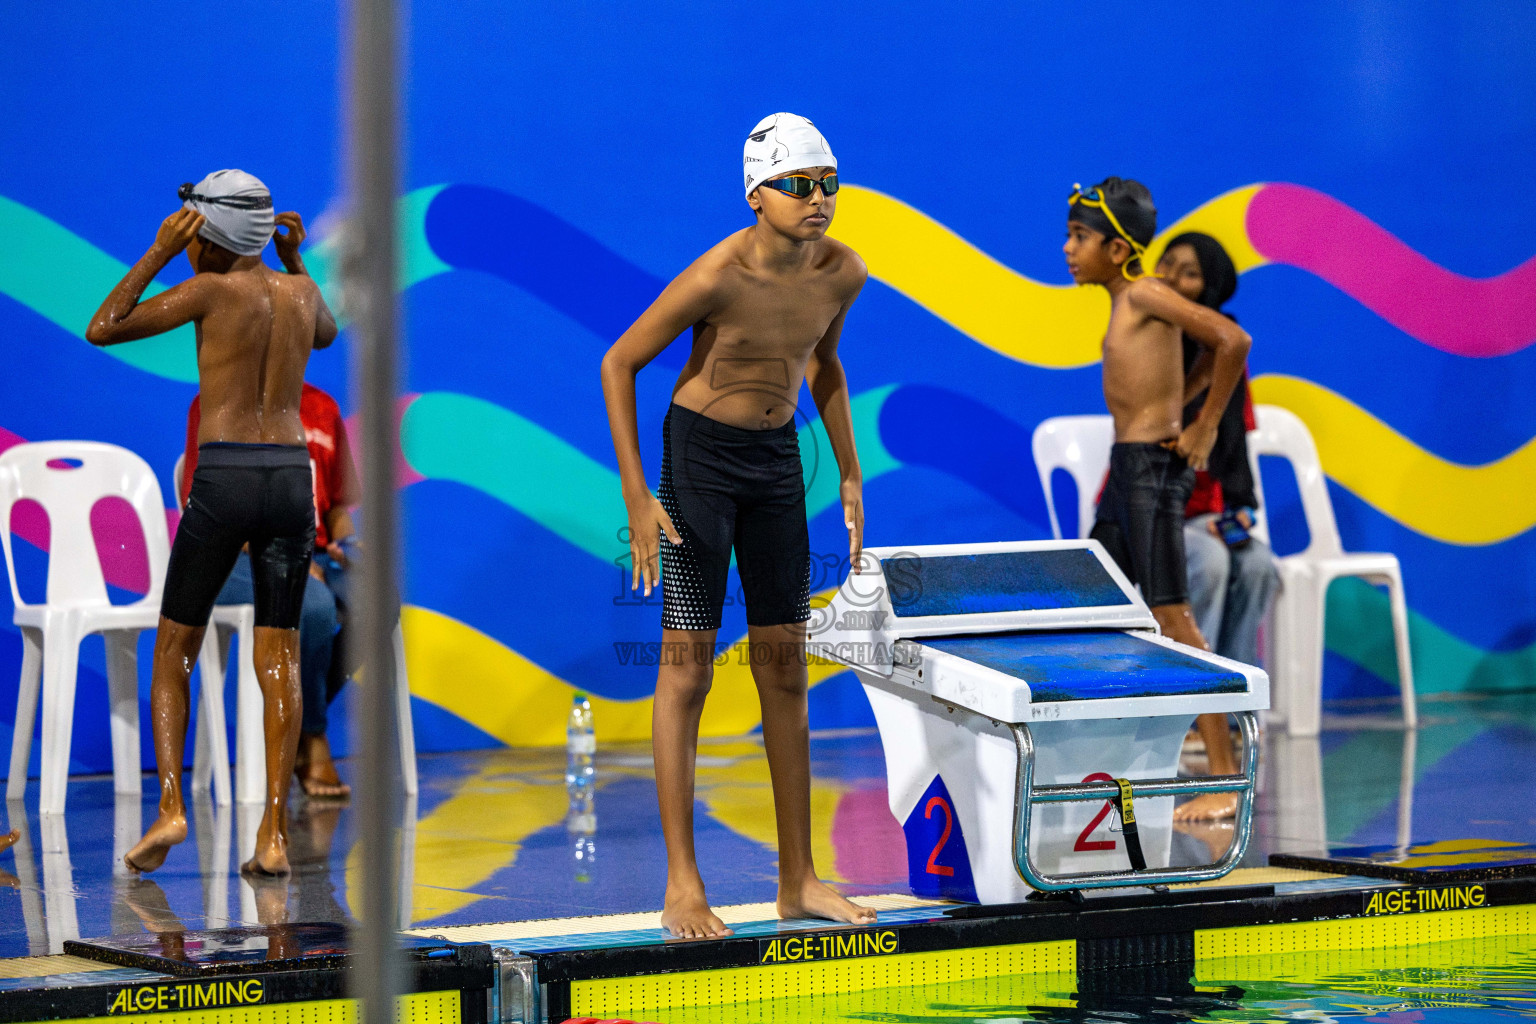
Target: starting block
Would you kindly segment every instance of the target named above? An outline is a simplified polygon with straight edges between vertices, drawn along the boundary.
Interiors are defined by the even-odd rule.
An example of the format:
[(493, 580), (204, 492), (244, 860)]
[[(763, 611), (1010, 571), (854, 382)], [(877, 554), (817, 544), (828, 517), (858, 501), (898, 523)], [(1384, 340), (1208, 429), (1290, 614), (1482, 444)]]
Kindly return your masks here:
[[(866, 549), (864, 572), (850, 575), (827, 606), (813, 611), (808, 640), (811, 652), (851, 667), (863, 683), (879, 727), (887, 766), (890, 808), (906, 833), (910, 883), (917, 895), (990, 904), (1018, 902), (1035, 890), (1071, 890), (1208, 881), (1226, 875), (1242, 858), (1250, 837), (1258, 744), (1254, 711), (1269, 707), (1265, 672), (1160, 637), (1150, 609), (1100, 545), (1091, 540)], [(1234, 842), (1215, 864), (1169, 868), (1175, 795), (1235, 791), (1240, 797)], [(1244, 738), (1241, 775), (1177, 778), (1182, 740), (1198, 714), (1236, 714)]]

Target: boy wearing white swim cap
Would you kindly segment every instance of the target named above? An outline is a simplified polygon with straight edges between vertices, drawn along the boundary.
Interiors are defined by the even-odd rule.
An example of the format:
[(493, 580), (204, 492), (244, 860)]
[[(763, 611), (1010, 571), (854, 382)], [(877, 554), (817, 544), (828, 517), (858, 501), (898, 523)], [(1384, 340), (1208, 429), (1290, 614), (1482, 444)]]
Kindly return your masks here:
[[(610, 349), (602, 362), (602, 380), (627, 509), (633, 589), (663, 584), (663, 648), (654, 705), (653, 750), (669, 870), (662, 924), (679, 937), (702, 938), (731, 934), (709, 907), (695, 855), (693, 836), (694, 767), (700, 718), (710, 682), (733, 548), (746, 605), (752, 672), (761, 701), (764, 741), (775, 793), (780, 858), (778, 912), (785, 918), (813, 917), (872, 924), (874, 911), (854, 905), (817, 878), (811, 854), (806, 644), (811, 566), (795, 407), (802, 381), (809, 385), (840, 473), (840, 495), (853, 569), (857, 572), (862, 540), (862, 479), (853, 436), (848, 387), (836, 350), (843, 323), (868, 274), (858, 254), (826, 234), (836, 208), (836, 161), (823, 135), (804, 117), (780, 112), (762, 120), (747, 136), (743, 157), (744, 185), (756, 223), (725, 238), (682, 272)], [(657, 494), (650, 491), (641, 461), (635, 401), (636, 374), (680, 334), (692, 328), (692, 353), (677, 382), (663, 427), (663, 457)]]

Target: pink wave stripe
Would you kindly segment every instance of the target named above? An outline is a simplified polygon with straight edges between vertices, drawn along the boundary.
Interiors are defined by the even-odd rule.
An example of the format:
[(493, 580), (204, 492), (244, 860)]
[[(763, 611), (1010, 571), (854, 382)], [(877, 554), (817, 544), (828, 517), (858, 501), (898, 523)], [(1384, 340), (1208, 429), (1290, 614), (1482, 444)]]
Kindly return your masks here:
[[(412, 468), (400, 448), (399, 439), (401, 422), (406, 411), (413, 402), (420, 397), (420, 393), (408, 393), (397, 398), (395, 410), (395, 429), (392, 434), (395, 439), (394, 468), (397, 488), (402, 488), (427, 479)], [(344, 418), (348, 437), (355, 453), (360, 427), (360, 413)], [(361, 465), (357, 469), (361, 474)]]
[[(101, 501), (91, 512), (92, 528), (106, 581), (113, 586), (141, 595), (147, 592), (149, 583), (147, 556), (142, 533), (131, 505), (121, 499)], [(24, 501), (13, 508), (10, 527), (14, 534), (33, 546), (45, 551), (49, 550), (50, 534), (48, 519), (42, 508), (34, 502)], [(397, 483), (401, 488), (425, 479), (408, 465), (397, 445), (395, 459)], [(0, 453), (26, 439), (0, 426)], [(166, 508), (168, 532), (173, 539), (180, 519), (180, 508)], [(408, 394), (398, 400), (396, 408), (397, 426), (406, 409), (420, 395)], [(347, 420), (348, 437), (356, 437), (356, 416)]]
[(1299, 185), (1267, 184), (1252, 199), (1246, 215), (1247, 232), (1254, 247), (1269, 260), (1298, 267), (1320, 277), (1421, 342), (1457, 355), (1482, 358), (1512, 354), (1536, 341), (1536, 257), (1496, 277), (1483, 279), (1461, 276), (1434, 263), (1361, 214), (1326, 194)]
[(835, 869), (839, 875), (850, 883), (872, 885), (904, 884), (908, 873), (905, 834), (889, 809), (887, 789), (883, 784), (866, 789), (859, 789), (843, 794), (834, 813), (831, 837), (835, 853)]

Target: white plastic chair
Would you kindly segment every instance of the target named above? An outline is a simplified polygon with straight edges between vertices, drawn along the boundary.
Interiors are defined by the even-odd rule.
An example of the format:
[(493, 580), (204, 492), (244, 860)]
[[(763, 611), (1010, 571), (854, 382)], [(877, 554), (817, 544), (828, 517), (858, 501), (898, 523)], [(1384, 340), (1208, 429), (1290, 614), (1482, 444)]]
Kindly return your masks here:
[[(264, 728), (264, 704), (254, 664), (254, 604), (215, 606), (198, 663), (204, 680), (216, 680), (221, 690), (227, 667), (232, 634), (238, 637), (240, 653), (236, 697), (235, 801), (241, 804), (261, 804), (266, 795)], [(404, 794), (416, 796), (418, 788), (413, 726), (401, 628), (397, 624), (393, 635), (396, 667), (395, 690)], [(215, 726), (207, 716), (199, 716), (196, 729), (192, 782), (194, 792), (208, 789), (210, 776), (214, 780), (216, 804), (229, 803), (227, 775), (222, 797), (218, 791), (213, 735), (225, 736), (222, 720)], [(184, 454), (177, 459), (172, 474), (179, 502), (182, 491)], [(228, 764), (227, 739), (220, 744), (224, 765)]]
[[(60, 441), (16, 445), (0, 455), (0, 530), (18, 625), (24, 636), (24, 652), (7, 787), (8, 800), (24, 798), (33, 730), (40, 694), (43, 714), (40, 812), (61, 815), (65, 807), (80, 642), (89, 634), (101, 633), (106, 643), (115, 792), (136, 795), (142, 794), (138, 695), (137, 642), (140, 631), (156, 628), (169, 553), (169, 541), (161, 490), (148, 465), (130, 450), (97, 442)], [(106, 497), (123, 497), (134, 509), (145, 540), (150, 577), (147, 595), (132, 604), (115, 606), (109, 601), (90, 522), (94, 504)], [(17, 500), (32, 499), (44, 508), (50, 523), (50, 552), (45, 604), (25, 604), (18, 589), (9, 518)], [(223, 724), (222, 693), (216, 688), (204, 688), (202, 714)], [(71, 469), (49, 466), (61, 459), (79, 463)], [(220, 749), (227, 747), (221, 730), (214, 743)]]
[[(260, 804), (266, 799), (265, 750), (263, 725), (264, 703), (257, 679), (250, 647), (244, 643), (242, 634), (236, 717), (235, 800), (241, 804)], [(400, 745), (401, 779), (404, 795), (414, 796), (419, 792), (408, 678), (405, 665), (403, 635), (398, 624), (393, 633), (396, 668), (393, 690), (396, 703), (398, 740)], [(210, 652), (207, 640), (199, 663), (207, 678), (223, 679), (228, 657), (228, 640), (225, 634)], [(203, 742), (204, 730), (213, 730), (201, 717), (198, 722), (198, 737), (194, 752), (194, 774), (203, 769), (200, 760), (212, 746)], [(254, 628), (253, 605), (227, 606), (249, 616), (250, 628)]]
[[(1288, 409), (1264, 404), (1256, 407), (1256, 429), (1247, 436), (1255, 480), (1262, 498), (1258, 460), (1260, 456), (1278, 456), (1290, 462), (1296, 478), (1310, 540), (1305, 550), (1276, 560), (1282, 583), (1275, 605), (1270, 636), (1270, 670), (1275, 718), (1283, 718), (1291, 736), (1313, 736), (1319, 733), (1327, 587), (1336, 579), (1352, 577), (1387, 586), (1402, 697), (1403, 726), (1413, 730), (1418, 724), (1410, 651), (1407, 608), (1398, 558), (1390, 553), (1348, 553), (1344, 551), (1316, 447), (1304, 422)], [(1267, 523), (1255, 531), (1266, 538)]]
[(1054, 503), (1051, 482), (1053, 471), (1059, 468), (1067, 471), (1075, 480), (1078, 502), (1077, 537), (1087, 537), (1094, 523), (1097, 496), (1108, 469), (1114, 438), (1114, 421), (1109, 415), (1056, 416), (1042, 421), (1035, 429), (1032, 440), (1033, 457), (1039, 476), (1054, 537), (1062, 540), (1064, 536)]

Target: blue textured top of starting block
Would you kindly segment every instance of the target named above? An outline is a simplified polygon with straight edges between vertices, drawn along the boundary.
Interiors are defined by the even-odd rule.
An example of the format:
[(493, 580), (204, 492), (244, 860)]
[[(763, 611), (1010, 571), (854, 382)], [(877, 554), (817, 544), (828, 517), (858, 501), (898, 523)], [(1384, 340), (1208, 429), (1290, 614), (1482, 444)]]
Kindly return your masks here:
[(977, 636), (925, 638), (920, 641), (925, 646), (1006, 674), (1029, 684), (1032, 703), (1238, 692), (1246, 692), (1248, 682), (1241, 673), (1218, 666), (1128, 632), (1013, 632)]
[(997, 552), (939, 556), (901, 556), (881, 559), (895, 615), (905, 617), (1120, 606), (1132, 603), (1091, 550), (1083, 547), (1045, 550)]

